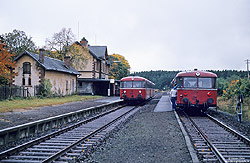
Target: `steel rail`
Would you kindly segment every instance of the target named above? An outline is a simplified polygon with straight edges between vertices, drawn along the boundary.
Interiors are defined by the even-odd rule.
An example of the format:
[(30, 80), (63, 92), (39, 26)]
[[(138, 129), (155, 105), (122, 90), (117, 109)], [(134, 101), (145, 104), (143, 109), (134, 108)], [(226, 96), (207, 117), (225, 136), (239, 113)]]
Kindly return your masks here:
[(42, 161), (42, 163), (49, 163), (56, 160), (66, 153), (71, 149), (76, 146), (82, 142), (86, 139), (94, 135), (100, 131), (104, 129), (118, 120), (136, 108), (138, 107), (135, 107), (131, 109), (118, 117), (105, 125), (99, 128), (92, 132), (88, 135), (82, 138), (70, 145), (66, 147), (60, 151), (56, 153), (48, 158)]
[(116, 108), (103, 113), (99, 114), (95, 116), (82, 121), (67, 127), (59, 131), (56, 131), (47, 135), (41, 137), (31, 141), (18, 146), (2, 152), (0, 154), (0, 160), (2, 160), (2, 159), (10, 156), (13, 155), (13, 154), (25, 149), (43, 141), (56, 136), (60, 134), (64, 133), (73, 129), (83, 124), (87, 123), (105, 115), (120, 109), (121, 108), (125, 106), (126, 105), (123, 105)]
[(217, 158), (218, 158), (220, 162), (226, 163), (228, 162), (219, 151), (210, 141), (207, 137), (196, 124), (184, 111), (185, 116), (188, 118), (195, 128), (201, 135), (202, 137), (210, 147), (214, 153)]
[(212, 120), (218, 124), (222, 127), (229, 131), (237, 136), (242, 140), (247, 143), (250, 144), (250, 139), (249, 139), (245, 136), (241, 134), (235, 130), (225, 124), (217, 119), (208, 114), (206, 115)]

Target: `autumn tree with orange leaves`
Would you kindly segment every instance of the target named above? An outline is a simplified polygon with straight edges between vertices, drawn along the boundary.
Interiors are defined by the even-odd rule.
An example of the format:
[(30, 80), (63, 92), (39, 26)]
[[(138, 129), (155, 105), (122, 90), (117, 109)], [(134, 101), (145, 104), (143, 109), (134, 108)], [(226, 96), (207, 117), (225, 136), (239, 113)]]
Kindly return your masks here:
[(113, 55), (109, 55), (109, 61), (111, 62), (111, 66), (109, 71), (110, 75), (109, 73), (109, 78), (114, 79), (120, 80), (120, 79), (129, 75), (130, 73), (130, 67), (129, 63), (125, 58), (125, 57), (119, 54), (111, 54)]
[(11, 68), (15, 66), (15, 62), (13, 62), (12, 58), (14, 54), (11, 53), (11, 52), (4, 43), (0, 41), (0, 85), (3, 84), (9, 84), (11, 80), (13, 74), (12, 73)]

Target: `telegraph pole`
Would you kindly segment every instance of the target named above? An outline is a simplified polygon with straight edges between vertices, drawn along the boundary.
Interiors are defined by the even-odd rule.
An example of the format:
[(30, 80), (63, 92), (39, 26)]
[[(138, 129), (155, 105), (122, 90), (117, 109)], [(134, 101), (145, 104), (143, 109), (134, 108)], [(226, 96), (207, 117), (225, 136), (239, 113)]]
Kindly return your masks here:
[(78, 23), (78, 41), (80, 41), (79, 38), (79, 20)]
[(249, 74), (249, 62), (250, 60), (248, 59), (246, 60), (245, 60), (247, 64), (247, 68), (248, 78), (248, 81), (250, 77)]

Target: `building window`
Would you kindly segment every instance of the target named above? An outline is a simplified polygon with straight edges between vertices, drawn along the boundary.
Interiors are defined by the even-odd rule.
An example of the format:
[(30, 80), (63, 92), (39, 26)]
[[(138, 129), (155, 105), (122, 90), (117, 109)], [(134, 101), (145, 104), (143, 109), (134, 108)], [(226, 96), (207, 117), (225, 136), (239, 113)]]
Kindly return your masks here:
[(23, 76), (22, 81), (22, 85), (25, 85), (25, 78)]
[(66, 92), (68, 89), (68, 80), (66, 80)]
[(23, 74), (31, 74), (31, 66), (30, 62), (24, 62), (23, 65)]
[(28, 81), (28, 85), (31, 86), (31, 78), (29, 77)]

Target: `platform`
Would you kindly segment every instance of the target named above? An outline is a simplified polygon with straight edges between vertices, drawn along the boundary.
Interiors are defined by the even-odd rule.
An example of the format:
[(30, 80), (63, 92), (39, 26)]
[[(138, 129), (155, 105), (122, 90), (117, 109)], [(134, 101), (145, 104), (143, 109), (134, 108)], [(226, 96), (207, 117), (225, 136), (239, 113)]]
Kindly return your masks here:
[(110, 102), (119, 101), (120, 99), (120, 97), (118, 96), (109, 96), (111, 97), (106, 97), (98, 100), (98, 99), (94, 101), (97, 102), (103, 102), (105, 103), (108, 102), (106, 103)]
[(171, 103), (169, 97), (170, 96), (162, 96), (160, 100), (154, 110), (154, 112), (167, 112), (172, 111), (172, 108)]

